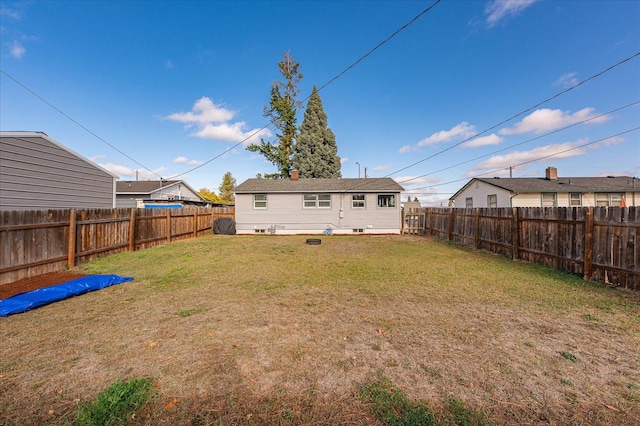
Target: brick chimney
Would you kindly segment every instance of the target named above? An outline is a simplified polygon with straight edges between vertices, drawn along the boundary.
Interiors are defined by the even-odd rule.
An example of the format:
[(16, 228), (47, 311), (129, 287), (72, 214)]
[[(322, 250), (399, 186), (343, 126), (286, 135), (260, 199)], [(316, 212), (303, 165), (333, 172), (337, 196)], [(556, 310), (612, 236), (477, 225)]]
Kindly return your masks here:
[(546, 180), (556, 180), (558, 179), (557, 168), (552, 166), (548, 167), (547, 167), (545, 171), (545, 176)]
[(296, 181), (299, 179), (299, 173), (297, 169), (292, 169), (290, 175), (291, 180)]

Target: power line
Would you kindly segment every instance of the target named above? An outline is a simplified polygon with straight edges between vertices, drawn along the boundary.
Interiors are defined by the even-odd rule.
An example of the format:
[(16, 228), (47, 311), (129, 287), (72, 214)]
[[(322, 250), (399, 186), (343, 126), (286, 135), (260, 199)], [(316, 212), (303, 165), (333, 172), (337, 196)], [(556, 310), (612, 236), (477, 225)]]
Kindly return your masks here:
[(71, 121), (90, 134), (116, 151), (144, 169), (161, 178), (158, 174), (119, 149), (107, 141), (67, 114), (21, 82), (2, 69), (0, 69), (1, 72), (20, 86), (36, 97), (63, 116)]
[[(373, 48), (363, 55), (350, 65), (344, 69), (317, 89), (318, 92), (325, 88), (349, 71), (393, 38), (412, 24), (442, 1), (443, 0), (435, 0), (435, 2), (422, 11), (412, 19), (397, 30)], [(180, 174), (175, 175), (170, 178), (171, 179), (185, 175), (194, 171), (213, 161), (246, 142), (250, 139), (269, 127), (274, 122), (272, 120), (264, 126), (234, 145), (225, 150), (221, 153), (197, 166)], [(300, 101), (295, 103), (301, 105), (309, 99), (310, 95)]]
[(457, 167), (461, 165), (466, 164), (497, 153), (502, 152), (527, 143), (534, 141), (579, 125), (589, 122), (635, 105), (639, 104), (640, 101), (637, 101), (604, 113), (597, 115), (585, 120), (572, 124), (524, 141), (520, 142), (498, 150), (473, 158), (469, 160), (428, 173), (398, 182), (400, 185), (417, 179), (431, 175)]
[(423, 162), (433, 158), (480, 136), (522, 115), (527, 113), (544, 104), (600, 76), (629, 61), (640, 55), (640, 51), (599, 72), (556, 94), (500, 122), (462, 141), (424, 158), (387, 175), (388, 177), (415, 166)]
[[(513, 165), (512, 167), (517, 167), (535, 162), (569, 152), (578, 149), (611, 139), (615, 138), (622, 135), (639, 130), (640, 130), (640, 126), (638, 126), (607, 137), (573, 147), (547, 155)], [(472, 178), (467, 177), (450, 181), (417, 188), (413, 190), (418, 190), (447, 185), (463, 181), (467, 181)], [(487, 175), (506, 170), (503, 166), (502, 168), (496, 169), (476, 175), (474, 178)]]

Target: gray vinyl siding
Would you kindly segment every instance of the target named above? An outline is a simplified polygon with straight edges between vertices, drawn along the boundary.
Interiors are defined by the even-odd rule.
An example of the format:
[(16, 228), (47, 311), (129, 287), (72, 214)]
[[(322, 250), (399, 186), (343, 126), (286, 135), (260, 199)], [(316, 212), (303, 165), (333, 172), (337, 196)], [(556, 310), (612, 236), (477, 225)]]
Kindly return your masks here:
[(0, 140), (0, 210), (13, 210), (63, 208), (114, 208), (115, 176), (89, 161), (63, 148), (43, 135), (39, 136), (31, 133), (27, 136), (11, 134), (3, 135)]
[(145, 197), (141, 195), (136, 196), (135, 194), (126, 194), (122, 195), (116, 195), (116, 208), (137, 208), (137, 199), (145, 199)]
[[(354, 229), (362, 229), (364, 233), (401, 233), (400, 192), (386, 191), (380, 193), (396, 195), (396, 206), (392, 208), (382, 208), (377, 206), (377, 193), (365, 193), (366, 208), (352, 208), (351, 199), (352, 193), (331, 193), (331, 208), (303, 208), (303, 193), (267, 193), (267, 209), (253, 209), (253, 194), (236, 194), (236, 229), (238, 233), (254, 233), (256, 229), (267, 229), (272, 226), (276, 226), (276, 233), (292, 234), (301, 233), (317, 234), (325, 231), (330, 226), (334, 234), (351, 234)], [(340, 218), (340, 209), (344, 214)]]

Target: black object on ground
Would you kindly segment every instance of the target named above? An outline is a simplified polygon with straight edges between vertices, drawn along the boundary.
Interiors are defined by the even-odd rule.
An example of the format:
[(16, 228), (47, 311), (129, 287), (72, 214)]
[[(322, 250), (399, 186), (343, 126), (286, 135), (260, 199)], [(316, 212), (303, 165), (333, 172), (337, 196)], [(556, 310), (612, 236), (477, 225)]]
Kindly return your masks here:
[(214, 234), (232, 235), (236, 235), (236, 225), (235, 221), (231, 218), (227, 217), (220, 217), (215, 220), (214, 225)]

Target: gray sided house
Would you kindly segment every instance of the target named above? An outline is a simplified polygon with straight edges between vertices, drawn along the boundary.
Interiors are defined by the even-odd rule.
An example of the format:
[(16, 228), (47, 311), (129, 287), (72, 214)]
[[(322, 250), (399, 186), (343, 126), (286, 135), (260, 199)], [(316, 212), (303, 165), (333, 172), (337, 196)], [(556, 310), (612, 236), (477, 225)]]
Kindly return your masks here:
[(236, 233), (241, 234), (262, 234), (266, 233), (287, 234), (400, 234), (402, 226), (401, 215), (400, 194), (404, 189), (391, 178), (375, 178), (357, 179), (353, 178), (331, 179), (299, 179), (295, 170), (291, 179), (248, 179), (235, 189), (236, 215)]
[(86, 158), (76, 153), (40, 132), (4, 132), (0, 133), (0, 210), (32, 210), (76, 208), (80, 209), (115, 208), (115, 187), (117, 176)]
[(197, 205), (207, 205), (207, 201), (185, 182), (181, 180), (157, 180), (151, 181), (118, 181), (116, 188), (116, 204), (118, 208), (130, 208), (161, 207), (164, 205), (169, 205), (179, 207), (186, 204)]
[(457, 208), (496, 207), (593, 207), (598, 206), (615, 207), (625, 206), (629, 207), (640, 205), (640, 180), (634, 177), (625, 176), (593, 177), (558, 177), (556, 167), (547, 167), (544, 178), (473, 178), (450, 198), (452, 205)]

